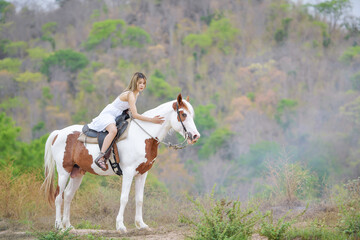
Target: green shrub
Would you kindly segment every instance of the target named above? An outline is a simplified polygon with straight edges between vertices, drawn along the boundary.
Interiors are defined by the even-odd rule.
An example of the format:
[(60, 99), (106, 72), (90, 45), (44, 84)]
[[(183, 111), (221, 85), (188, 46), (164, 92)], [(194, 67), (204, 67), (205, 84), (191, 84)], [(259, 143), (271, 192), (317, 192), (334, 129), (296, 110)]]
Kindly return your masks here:
[(241, 208), (241, 201), (229, 201), (224, 199), (220, 200), (215, 200), (212, 192), (210, 199), (210, 209), (207, 209), (204, 204), (197, 200), (190, 199), (195, 206), (196, 212), (198, 212), (199, 219), (195, 220), (182, 216), (180, 218), (180, 222), (193, 226), (192, 232), (194, 230), (195, 236), (189, 239), (204, 240), (212, 240), (235, 239), (250, 239), (254, 231), (254, 226), (262, 217), (261, 213), (257, 212), (257, 209), (252, 207)]
[(291, 226), (295, 221), (295, 220), (288, 221), (284, 221), (290, 211), (282, 217), (276, 222), (274, 221), (273, 216), (273, 211), (269, 211), (264, 217), (260, 225), (260, 230), (259, 232), (261, 236), (264, 236), (268, 238), (268, 240), (280, 240), (285, 239), (285, 237), (286, 233)]
[(68, 230), (62, 231), (63, 230), (44, 232), (36, 232), (31, 235), (35, 236), (37, 240), (76, 240), (81, 238), (69, 233), (71, 229), (66, 229)]
[(272, 162), (268, 164), (268, 181), (271, 185), (270, 189), (271, 188), (276, 198), (281, 198), (285, 199), (289, 203), (291, 203), (299, 198), (304, 198), (309, 196), (313, 191), (315, 182), (314, 177), (308, 169), (303, 166), (298, 162), (292, 162), (287, 152), (282, 152), (279, 156), (277, 160)]
[(342, 232), (351, 238), (358, 239), (360, 238), (360, 177), (348, 182), (345, 186), (347, 193), (347, 198), (343, 199), (338, 203), (340, 219), (339, 218), (338, 226), (341, 232)]

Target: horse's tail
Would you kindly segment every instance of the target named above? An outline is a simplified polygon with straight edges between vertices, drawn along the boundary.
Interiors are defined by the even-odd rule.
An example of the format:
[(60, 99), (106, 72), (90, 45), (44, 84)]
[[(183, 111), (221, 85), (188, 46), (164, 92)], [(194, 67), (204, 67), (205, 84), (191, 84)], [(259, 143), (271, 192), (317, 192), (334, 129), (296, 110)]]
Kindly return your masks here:
[(46, 142), (45, 147), (44, 163), (45, 171), (45, 179), (42, 186), (43, 187), (45, 191), (45, 195), (48, 199), (49, 205), (53, 205), (55, 199), (54, 186), (55, 165), (55, 161), (52, 154), (51, 150), (51, 146), (53, 143), (58, 134), (59, 130), (56, 130), (51, 133)]

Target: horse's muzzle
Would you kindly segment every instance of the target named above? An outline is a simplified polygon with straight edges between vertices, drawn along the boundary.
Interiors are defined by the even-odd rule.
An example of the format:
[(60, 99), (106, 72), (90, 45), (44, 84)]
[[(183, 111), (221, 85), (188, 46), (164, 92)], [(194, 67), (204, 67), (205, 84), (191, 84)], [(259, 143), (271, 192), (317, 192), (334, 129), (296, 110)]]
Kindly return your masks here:
[(195, 134), (193, 137), (191, 133), (188, 133), (188, 144), (192, 144), (196, 143), (199, 138), (200, 138), (200, 134)]

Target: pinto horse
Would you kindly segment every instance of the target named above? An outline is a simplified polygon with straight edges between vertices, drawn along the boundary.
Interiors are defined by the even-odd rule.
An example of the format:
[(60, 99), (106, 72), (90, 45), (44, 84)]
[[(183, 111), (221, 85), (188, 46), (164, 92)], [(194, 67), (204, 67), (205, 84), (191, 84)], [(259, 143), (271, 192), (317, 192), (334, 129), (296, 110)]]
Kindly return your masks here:
[[(151, 117), (159, 115), (164, 118), (163, 124), (157, 124), (136, 120), (136, 124), (130, 124), (127, 138), (121, 141), (117, 142), (117, 146), (120, 158), (120, 166), (123, 173), (123, 177), (120, 204), (120, 209), (116, 219), (116, 229), (122, 232), (127, 232), (126, 228), (123, 222), (123, 217), (129, 194), (133, 178), (135, 177), (135, 199), (136, 203), (135, 224), (138, 229), (149, 229), (148, 225), (144, 224), (142, 213), (143, 198), (145, 181), (149, 170), (156, 159), (158, 146), (170, 130), (173, 129), (178, 132), (185, 138), (189, 144), (193, 144), (199, 139), (200, 135), (194, 123), (194, 111), (188, 98), (184, 101), (179, 93), (177, 100), (168, 102), (144, 113), (144, 116)], [(70, 205), (75, 193), (78, 189), (80, 185), (85, 172), (105, 176), (116, 175), (109, 165), (109, 161), (107, 161), (106, 171), (101, 170), (94, 162), (100, 150), (97, 144), (85, 144), (77, 140), (82, 130), (83, 125), (73, 125), (60, 130), (56, 130), (51, 133), (46, 142), (45, 149), (45, 179), (44, 184), (45, 192), (50, 203), (55, 203), (56, 215), (55, 224), (55, 228), (59, 229), (72, 227), (70, 223)], [(55, 191), (54, 185), (55, 165), (58, 173), (58, 185)], [(64, 200), (63, 219), (61, 215), (61, 207)]]

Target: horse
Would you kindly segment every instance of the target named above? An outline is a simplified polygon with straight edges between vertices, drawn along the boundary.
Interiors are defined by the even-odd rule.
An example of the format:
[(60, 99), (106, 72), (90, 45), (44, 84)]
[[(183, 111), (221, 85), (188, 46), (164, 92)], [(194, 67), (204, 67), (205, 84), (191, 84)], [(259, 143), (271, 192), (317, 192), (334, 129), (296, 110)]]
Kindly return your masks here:
[[(161, 105), (142, 114), (150, 118), (159, 115), (165, 120), (162, 124), (157, 124), (136, 120), (136, 124), (131, 123), (128, 130), (128, 137), (116, 143), (120, 158), (120, 165), (123, 175), (120, 203), (120, 208), (116, 220), (116, 229), (123, 233), (127, 232), (123, 219), (124, 211), (127, 204), (130, 190), (133, 179), (135, 178), (135, 200), (136, 204), (135, 225), (137, 229), (150, 229), (148, 225), (144, 223), (142, 211), (144, 187), (148, 171), (152, 166), (157, 156), (158, 146), (171, 129), (181, 134), (188, 144), (193, 144), (200, 138), (200, 134), (197, 130), (194, 120), (194, 112), (193, 108), (189, 102), (189, 98), (185, 99), (179, 94), (176, 100), (161, 104)], [(100, 150), (97, 144), (84, 143), (77, 140), (82, 130), (83, 125), (72, 125), (60, 130), (56, 130), (51, 133), (46, 141), (44, 158), (45, 166), (45, 179), (43, 184), (47, 198), (50, 204), (55, 204), (56, 217), (55, 218), (55, 229), (74, 228), (70, 223), (70, 205), (73, 198), (80, 185), (84, 175), (87, 172), (97, 175), (106, 176), (115, 175), (114, 171), (111, 169), (108, 160), (105, 172), (102, 170), (93, 162)], [(55, 164), (58, 175), (58, 181), (56, 191), (54, 186)], [(61, 215), (61, 208), (64, 201), (63, 217)]]

